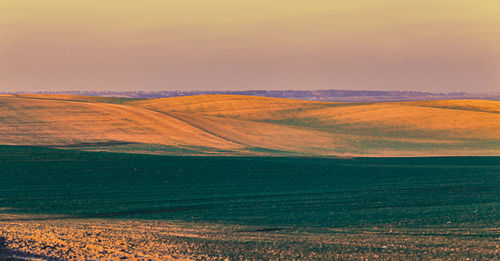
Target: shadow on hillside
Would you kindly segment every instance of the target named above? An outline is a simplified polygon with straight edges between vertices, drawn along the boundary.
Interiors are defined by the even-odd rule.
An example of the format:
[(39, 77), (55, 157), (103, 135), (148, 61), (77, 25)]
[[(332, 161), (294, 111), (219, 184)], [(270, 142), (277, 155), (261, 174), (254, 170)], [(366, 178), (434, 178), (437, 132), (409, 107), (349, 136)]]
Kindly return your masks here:
[(0, 260), (8, 261), (29, 260), (35, 259), (38, 260), (56, 261), (60, 259), (57, 259), (51, 258), (39, 255), (35, 255), (18, 251), (13, 250), (8, 248), (7, 245), (5, 238), (1, 237), (0, 238)]
[(70, 144), (62, 145), (45, 146), (45, 147), (52, 148), (71, 148), (90, 147), (108, 147), (113, 146), (128, 145), (139, 144), (136, 142), (114, 141), (104, 141), (102, 142), (86, 142)]
[(81, 219), (108, 218), (121, 217), (139, 215), (157, 214), (166, 213), (170, 213), (196, 210), (211, 207), (211, 205), (196, 205), (194, 206), (188, 206), (167, 208), (151, 209), (134, 210), (114, 212), (101, 213), (93, 214), (77, 215), (57, 216), (22, 216), (4, 217), (2, 219), (0, 214), (0, 222), (17, 221), (49, 221), (58, 220)]

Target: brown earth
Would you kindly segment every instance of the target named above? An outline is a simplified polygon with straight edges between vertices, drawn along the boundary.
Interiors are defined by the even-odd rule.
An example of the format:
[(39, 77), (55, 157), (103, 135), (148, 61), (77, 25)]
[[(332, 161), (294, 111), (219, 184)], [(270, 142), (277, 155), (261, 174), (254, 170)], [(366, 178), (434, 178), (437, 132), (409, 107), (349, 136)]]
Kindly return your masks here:
[(132, 260), (275, 260), (367, 260), (380, 259), (403, 260), (474, 260), (483, 259), (494, 260), (500, 258), (500, 230), (488, 228), (462, 227), (434, 228), (417, 228), (411, 229), (384, 227), (380, 228), (335, 228), (318, 231), (310, 231), (294, 228), (261, 228), (226, 225), (200, 224), (162, 221), (78, 219), (59, 217), (2, 216), (0, 223), (0, 238), (5, 246), (0, 246), (0, 257), (7, 258), (22, 257), (26, 260), (115, 260), (123, 259)]

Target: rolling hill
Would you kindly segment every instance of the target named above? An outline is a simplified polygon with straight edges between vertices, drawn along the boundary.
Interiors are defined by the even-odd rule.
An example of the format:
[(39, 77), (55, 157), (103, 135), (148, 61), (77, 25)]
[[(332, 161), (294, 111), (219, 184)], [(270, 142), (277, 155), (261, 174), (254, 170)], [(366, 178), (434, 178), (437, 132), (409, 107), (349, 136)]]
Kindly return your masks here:
[(204, 95), (157, 99), (136, 99), (63, 95), (24, 94), (0, 96), (0, 144), (65, 148), (141, 153), (184, 155), (286, 155), (309, 156), (427, 156), (450, 155), (500, 155), (500, 102), (480, 100), (458, 100), (370, 103), (345, 103), (323, 102), (235, 95)]

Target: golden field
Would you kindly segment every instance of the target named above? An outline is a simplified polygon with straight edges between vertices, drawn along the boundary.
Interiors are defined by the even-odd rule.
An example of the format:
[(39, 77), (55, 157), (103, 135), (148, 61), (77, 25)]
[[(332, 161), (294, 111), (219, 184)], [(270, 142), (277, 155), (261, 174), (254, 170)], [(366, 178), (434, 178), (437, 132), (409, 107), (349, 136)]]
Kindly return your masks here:
[(340, 103), (307, 101), (287, 99), (229, 95), (206, 95), (144, 100), (136, 99), (63, 95), (25, 95), (0, 95), (0, 144), (80, 148), (87, 150), (101, 150), (164, 154), (203, 155), (287, 155), (310, 156), (421, 156), (454, 155), (500, 155), (500, 102), (480, 100), (461, 100), (371, 103)]

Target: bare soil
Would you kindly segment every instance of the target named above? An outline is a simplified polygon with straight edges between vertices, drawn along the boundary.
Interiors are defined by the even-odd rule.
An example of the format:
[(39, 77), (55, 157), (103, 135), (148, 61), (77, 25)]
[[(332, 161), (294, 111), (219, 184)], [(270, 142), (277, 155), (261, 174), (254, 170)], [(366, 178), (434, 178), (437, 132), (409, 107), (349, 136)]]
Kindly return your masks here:
[(3, 215), (0, 222), (0, 260), (117, 260), (121, 259), (136, 260), (286, 260), (369, 260), (377, 259), (404, 260), (498, 260), (500, 256), (500, 228), (469, 228), (465, 227), (433, 228), (415, 228), (409, 229), (384, 227), (358, 228), (335, 228), (318, 231), (293, 228), (270, 228), (159, 221), (87, 219), (74, 219), (62, 217), (39, 216), (35, 217)]

